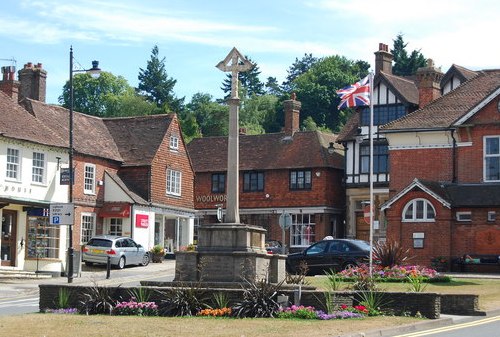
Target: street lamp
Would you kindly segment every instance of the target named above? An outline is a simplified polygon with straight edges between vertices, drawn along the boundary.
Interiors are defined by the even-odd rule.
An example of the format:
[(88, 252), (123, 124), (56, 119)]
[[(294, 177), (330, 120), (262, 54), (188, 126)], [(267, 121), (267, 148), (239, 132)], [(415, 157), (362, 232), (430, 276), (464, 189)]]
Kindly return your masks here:
[[(73, 94), (74, 90), (73, 85), (73, 73), (78, 72), (88, 72), (92, 77), (100, 75), (100, 69), (98, 66), (99, 61), (92, 61), (92, 68), (87, 70), (73, 70), (73, 50), (71, 45), (70, 50), (70, 67), (69, 90), (70, 97), (69, 98), (70, 103), (69, 112), (69, 182), (69, 200), (70, 204), (73, 204), (73, 189), (74, 179), (73, 156), (74, 151), (73, 146), (73, 115), (74, 101)], [(73, 260), (74, 256), (73, 241), (73, 232), (74, 218), (73, 223), (69, 225), (69, 236), (68, 259), (68, 271), (67, 275), (69, 284), (73, 282)]]

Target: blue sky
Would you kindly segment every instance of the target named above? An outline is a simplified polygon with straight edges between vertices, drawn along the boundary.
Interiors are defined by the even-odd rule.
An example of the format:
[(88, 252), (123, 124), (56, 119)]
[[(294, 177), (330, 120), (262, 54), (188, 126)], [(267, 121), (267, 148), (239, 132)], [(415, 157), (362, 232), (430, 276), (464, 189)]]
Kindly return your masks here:
[[(210, 93), (216, 98), (222, 97), (221, 84), (226, 75), (214, 66), (224, 58), (233, 46), (259, 64), (263, 83), (268, 76), (277, 77), (280, 84), (285, 78), (288, 67), (306, 52), (318, 57), (338, 54), (354, 60), (362, 59), (373, 65), (374, 55), (380, 41), (392, 47), (392, 41), (398, 33), (403, 33), (409, 50), (419, 49), (445, 71), (454, 63), (473, 69), (500, 68), (500, 44), (495, 39), (500, 29), (500, 3), (496, 0), (423, 0), (413, 1), (391, 0), (255, 0), (251, 1), (199, 0), (2, 0), (0, 12), (0, 59), (15, 59), (19, 70), (26, 62), (41, 63), (48, 72), (47, 85), (47, 102), (55, 104), (69, 75), (69, 47), (74, 46), (75, 67), (89, 68), (93, 59), (99, 60), (101, 69), (125, 77), (131, 86), (137, 86), (138, 68), (145, 68), (154, 45), (158, 45), (161, 57), (165, 57), (167, 74), (177, 80), (174, 90), (178, 97), (185, 97), (188, 102), (196, 92)], [(12, 65), (10, 61), (0, 60), (0, 65)]]

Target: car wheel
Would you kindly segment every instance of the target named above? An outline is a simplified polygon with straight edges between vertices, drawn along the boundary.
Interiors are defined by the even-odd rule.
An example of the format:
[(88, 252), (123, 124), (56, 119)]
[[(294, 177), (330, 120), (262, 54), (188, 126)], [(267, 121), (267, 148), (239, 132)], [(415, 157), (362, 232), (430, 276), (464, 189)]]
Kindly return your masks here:
[(85, 265), (91, 267), (89, 266), (93, 266), (93, 262), (85, 261)]
[(150, 260), (149, 254), (147, 253), (145, 254), (144, 255), (142, 259), (141, 265), (143, 266), (147, 266), (149, 264)]
[(125, 267), (126, 263), (125, 257), (123, 255), (119, 260), (117, 266), (119, 269), (123, 269)]
[(353, 262), (347, 262), (343, 265), (343, 269), (345, 270), (348, 269), (352, 269), (357, 267), (357, 264)]

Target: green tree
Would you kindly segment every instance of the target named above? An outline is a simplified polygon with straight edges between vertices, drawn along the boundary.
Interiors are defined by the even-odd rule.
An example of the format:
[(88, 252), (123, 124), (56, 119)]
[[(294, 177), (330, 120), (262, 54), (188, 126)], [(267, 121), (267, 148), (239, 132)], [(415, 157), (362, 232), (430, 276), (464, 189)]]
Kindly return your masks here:
[(146, 100), (155, 104), (159, 107), (167, 111), (176, 112), (178, 113), (183, 107), (184, 98), (177, 98), (174, 94), (173, 89), (177, 81), (174, 79), (168, 76), (165, 67), (165, 58), (159, 59), (159, 48), (155, 45), (152, 50), (150, 58), (147, 62), (146, 69), (140, 68), (138, 78), (139, 82), (137, 90), (138, 93), (146, 98)]
[(279, 96), (283, 94), (283, 91), (280, 86), (276, 78), (277, 77), (268, 77), (266, 82), (265, 85), (266, 93), (272, 95)]
[(292, 84), (295, 79), (306, 72), (315, 64), (320, 60), (317, 58), (312, 56), (312, 54), (306, 54), (300, 60), (296, 58), (294, 63), (291, 65), (287, 71), (288, 74), (283, 84), (283, 90), (290, 92), (292, 89)]
[[(98, 78), (93, 78), (90, 74), (82, 73), (75, 74), (73, 77), (73, 96), (74, 110), (83, 113), (100, 117), (106, 117), (117, 114), (116, 109), (117, 103), (123, 95), (129, 95), (133, 89), (129, 86), (126, 80), (121, 76), (116, 76), (108, 72), (102, 72)], [(67, 81), (63, 88), (63, 94), (57, 99), (65, 108), (69, 108), (70, 102), (70, 92), (69, 81)], [(113, 112), (109, 111), (114, 108)]]
[(252, 96), (242, 101), (242, 107), (240, 111), (240, 127), (246, 128), (247, 134), (261, 134), (266, 132), (265, 128), (266, 124), (275, 119), (276, 110), (278, 99), (275, 95), (261, 95), (263, 96), (252, 95)]
[[(181, 114), (181, 120), (185, 120), (189, 119), (193, 122), (192, 118), (194, 117), (199, 127), (199, 130), (203, 136), (223, 136), (228, 135), (228, 128), (229, 108), (228, 106), (214, 101), (212, 95), (205, 93), (197, 93), (192, 96), (191, 102), (186, 105), (186, 111)], [(187, 138), (196, 136), (196, 134), (186, 134)]]
[(367, 75), (370, 65), (364, 61), (353, 61), (341, 56), (337, 55), (323, 58), (316, 63), (306, 72), (298, 76), (292, 83), (293, 91), (296, 92), (298, 99), (302, 102), (301, 117), (302, 122), (310, 115), (319, 128), (327, 128), (336, 132), (339, 131), (341, 121), (337, 107), (340, 101), (339, 96), (335, 93), (338, 89), (355, 82)]
[(394, 41), (394, 46), (391, 52), (394, 57), (394, 65), (392, 71), (394, 75), (403, 76), (409, 76), (415, 74), (418, 68), (426, 66), (426, 59), (420, 51), (421, 50), (414, 50), (408, 55), (406, 48), (408, 44), (404, 42), (403, 38), (403, 34), (399, 33)]
[[(240, 98), (253, 95), (263, 95), (265, 92), (264, 88), (264, 84), (260, 81), (259, 76), (261, 72), (258, 65), (247, 56), (244, 57), (255, 66), (251, 70), (244, 72), (238, 72), (239, 86), (240, 89), (244, 89), (241, 97)], [(226, 78), (223, 82), (223, 86), (220, 88), (225, 92), (223, 93), (229, 94), (231, 91), (231, 84), (232, 76), (231, 74), (227, 74)], [(240, 90), (239, 94), (242, 93)]]

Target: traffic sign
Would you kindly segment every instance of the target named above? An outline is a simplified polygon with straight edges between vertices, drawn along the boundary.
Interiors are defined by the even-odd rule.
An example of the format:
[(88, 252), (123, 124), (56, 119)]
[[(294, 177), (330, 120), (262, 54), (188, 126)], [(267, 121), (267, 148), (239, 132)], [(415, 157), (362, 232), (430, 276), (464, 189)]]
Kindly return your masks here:
[(364, 219), (365, 223), (370, 224), (370, 219), (371, 207), (370, 205), (366, 205), (363, 210), (364, 215)]
[(74, 203), (58, 203), (56, 204), (50, 204), (50, 217), (49, 215), (51, 225), (72, 225), (74, 222)]
[(279, 224), (281, 228), (285, 230), (290, 228), (292, 224), (292, 215), (291, 217), (290, 213), (284, 212), (280, 215), (279, 220)]

